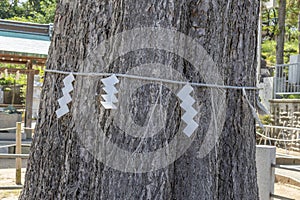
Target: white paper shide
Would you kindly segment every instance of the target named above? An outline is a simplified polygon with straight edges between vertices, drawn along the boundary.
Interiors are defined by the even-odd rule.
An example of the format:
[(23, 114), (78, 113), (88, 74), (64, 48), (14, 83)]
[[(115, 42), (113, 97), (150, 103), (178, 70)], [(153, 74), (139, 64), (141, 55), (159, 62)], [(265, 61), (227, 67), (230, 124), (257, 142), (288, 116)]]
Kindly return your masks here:
[(57, 117), (60, 118), (66, 114), (69, 113), (69, 109), (68, 104), (69, 103), (72, 101), (72, 98), (70, 94), (73, 90), (74, 89), (72, 84), (75, 79), (72, 73), (71, 73), (63, 80), (64, 86), (62, 89), (63, 95), (58, 101), (60, 107), (56, 112)]
[(104, 101), (101, 101), (102, 106), (106, 109), (117, 109), (116, 105), (114, 104), (118, 102), (116, 95), (118, 92), (118, 91), (115, 86), (119, 82), (118, 78), (114, 75), (111, 76), (107, 78), (101, 79), (101, 81), (104, 85), (103, 89), (106, 93), (105, 95), (101, 95)]
[(191, 136), (197, 128), (199, 126), (198, 123), (195, 122), (193, 118), (197, 115), (198, 112), (193, 108), (193, 104), (195, 103), (195, 99), (189, 94), (193, 91), (193, 89), (188, 83), (187, 85), (183, 87), (177, 95), (180, 99), (183, 102), (179, 105), (186, 111), (184, 114), (181, 119), (187, 124), (187, 125), (183, 131), (188, 137), (192, 137)]

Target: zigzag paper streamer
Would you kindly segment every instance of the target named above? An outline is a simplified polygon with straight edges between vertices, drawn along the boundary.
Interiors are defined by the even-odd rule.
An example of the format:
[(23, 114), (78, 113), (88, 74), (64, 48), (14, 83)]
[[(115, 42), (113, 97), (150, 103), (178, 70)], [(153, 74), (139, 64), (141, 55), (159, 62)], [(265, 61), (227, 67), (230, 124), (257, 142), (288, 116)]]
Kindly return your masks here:
[(199, 126), (198, 123), (195, 122), (193, 118), (197, 115), (198, 112), (193, 108), (193, 104), (195, 103), (195, 99), (190, 96), (190, 94), (193, 90), (193, 89), (189, 84), (185, 86), (181, 89), (181, 91), (176, 95), (179, 97), (182, 102), (180, 105), (186, 112), (185, 113), (181, 118), (187, 125), (183, 131), (189, 138), (197, 128)]
[(69, 112), (69, 109), (67, 104), (71, 102), (72, 100), (72, 98), (69, 93), (72, 91), (73, 91), (73, 87), (72, 83), (75, 79), (72, 73), (69, 75), (63, 80), (64, 84), (64, 88), (62, 88), (63, 96), (58, 101), (60, 107), (56, 112), (57, 117), (59, 118), (63, 116)]
[(117, 97), (114, 95), (118, 93), (118, 91), (115, 87), (115, 84), (119, 83), (119, 82), (118, 78), (114, 75), (111, 76), (107, 78), (101, 79), (101, 81), (104, 85), (104, 88), (103, 88), (106, 93), (106, 95), (101, 95), (104, 100), (105, 101), (101, 101), (101, 103), (105, 109), (117, 109), (117, 108), (114, 103), (117, 103), (118, 101)]

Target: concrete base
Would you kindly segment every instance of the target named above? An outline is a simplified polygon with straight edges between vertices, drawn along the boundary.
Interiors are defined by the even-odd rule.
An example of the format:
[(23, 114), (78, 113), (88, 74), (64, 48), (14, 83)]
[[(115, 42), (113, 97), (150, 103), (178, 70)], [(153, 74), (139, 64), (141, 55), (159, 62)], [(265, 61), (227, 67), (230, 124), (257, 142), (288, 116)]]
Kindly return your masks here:
[(259, 191), (259, 199), (262, 200), (270, 200), (270, 194), (275, 192), (274, 191), (275, 173), (275, 169), (271, 167), (271, 165), (276, 163), (276, 147), (272, 146), (268, 146), (258, 145), (256, 147), (256, 159), (257, 175), (257, 179)]

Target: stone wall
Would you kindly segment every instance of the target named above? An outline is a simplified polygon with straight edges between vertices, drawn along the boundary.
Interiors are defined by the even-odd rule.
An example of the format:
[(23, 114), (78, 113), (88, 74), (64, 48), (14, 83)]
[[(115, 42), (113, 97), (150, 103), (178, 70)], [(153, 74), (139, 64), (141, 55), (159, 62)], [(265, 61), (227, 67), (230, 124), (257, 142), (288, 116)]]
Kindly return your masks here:
[[(9, 114), (1, 112), (0, 113), (0, 128), (9, 128), (16, 127), (16, 122), (21, 122), (22, 118), (21, 114)], [(15, 132), (15, 130), (12, 130), (12, 132)]]
[(274, 100), (270, 100), (270, 110), (272, 122), (273, 125), (281, 126), (300, 127), (300, 99), (272, 99)]
[[(276, 126), (283, 126), (287, 127), (300, 128), (300, 99), (273, 99), (275, 100), (270, 100), (270, 106), (271, 110), (270, 111), (272, 124)], [(274, 138), (291, 140), (294, 139), (300, 139), (300, 131), (273, 128), (272, 130), (271, 128), (270, 136), (274, 137)], [(289, 150), (294, 150), (299, 151), (300, 149), (300, 144), (299, 140), (294, 142), (275, 142), (275, 145), (281, 147), (291, 149)]]

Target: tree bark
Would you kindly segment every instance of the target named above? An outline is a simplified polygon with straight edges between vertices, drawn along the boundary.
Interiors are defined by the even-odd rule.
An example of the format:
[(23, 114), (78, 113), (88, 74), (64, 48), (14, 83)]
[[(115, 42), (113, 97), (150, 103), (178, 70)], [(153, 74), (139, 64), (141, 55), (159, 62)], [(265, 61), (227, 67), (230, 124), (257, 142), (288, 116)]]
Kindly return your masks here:
[[(276, 49), (276, 64), (284, 64), (284, 52), (285, 34), (285, 28), (286, 10), (286, 0), (280, 0), (279, 2), (278, 19), (279, 33), (278, 33)], [(280, 74), (279, 75), (280, 77)]]
[[(91, 77), (77, 76), (72, 95), (73, 99), (69, 114), (57, 120), (54, 110), (58, 109), (57, 101), (61, 96), (62, 81), (65, 75), (46, 73), (41, 100), (39, 116), (27, 168), (25, 186), (19, 199), (165, 199), (258, 199), (255, 158), (255, 122), (248, 105), (243, 98), (241, 90), (227, 89), (225, 103), (227, 108), (224, 113), (225, 121), (220, 137), (212, 150), (204, 157), (198, 156), (212, 116), (210, 102), (214, 90), (194, 87), (195, 91), (194, 97), (205, 106), (201, 107), (199, 127), (194, 134), (191, 145), (183, 155), (169, 165), (159, 169), (143, 173), (123, 172), (106, 165), (94, 156), (81, 141), (83, 135), (88, 138), (90, 134), (103, 132), (106, 138), (102, 141), (95, 135), (89, 139), (91, 143), (113, 141), (128, 152), (142, 151), (147, 152), (163, 147), (168, 147), (168, 141), (174, 137), (181, 121), (180, 101), (171, 90), (153, 82), (138, 88), (128, 99), (128, 108), (131, 116), (119, 116), (113, 118), (113, 111), (105, 111), (98, 100), (103, 87), (99, 77)], [(105, 1), (83, 0), (74, 1), (62, 0), (58, 3), (55, 22), (55, 29), (50, 49), (47, 68), (76, 72), (102, 72), (104, 67), (91, 55), (96, 55), (95, 49), (103, 41), (119, 33), (141, 27), (160, 27), (178, 31), (195, 39), (208, 53), (213, 59), (225, 85), (244, 86), (256, 86), (256, 56), (259, 0), (250, 0), (180, 1), (172, 0), (137, 0)], [(124, 74), (137, 66), (149, 63), (159, 63), (169, 66), (169, 74), (180, 72), (187, 81), (202, 82), (206, 78), (193, 71), (191, 64), (179, 56), (163, 50), (141, 49), (121, 56), (109, 66), (105, 66), (105, 72)], [(147, 122), (150, 104), (158, 100), (167, 115), (163, 134), (157, 134), (147, 139), (132, 137), (116, 128), (115, 123), (123, 123), (113, 119), (122, 119), (126, 123), (127, 118), (133, 118), (136, 123), (142, 126)], [(121, 48), (113, 39), (109, 45), (112, 49), (105, 48), (100, 60), (110, 59), (115, 49)], [(252, 103), (255, 98), (255, 91), (246, 91)], [(131, 89), (125, 87), (119, 95)], [(163, 93), (158, 99), (157, 92)], [(127, 82), (126, 77), (119, 82)], [(162, 117), (156, 116), (159, 122)]]

